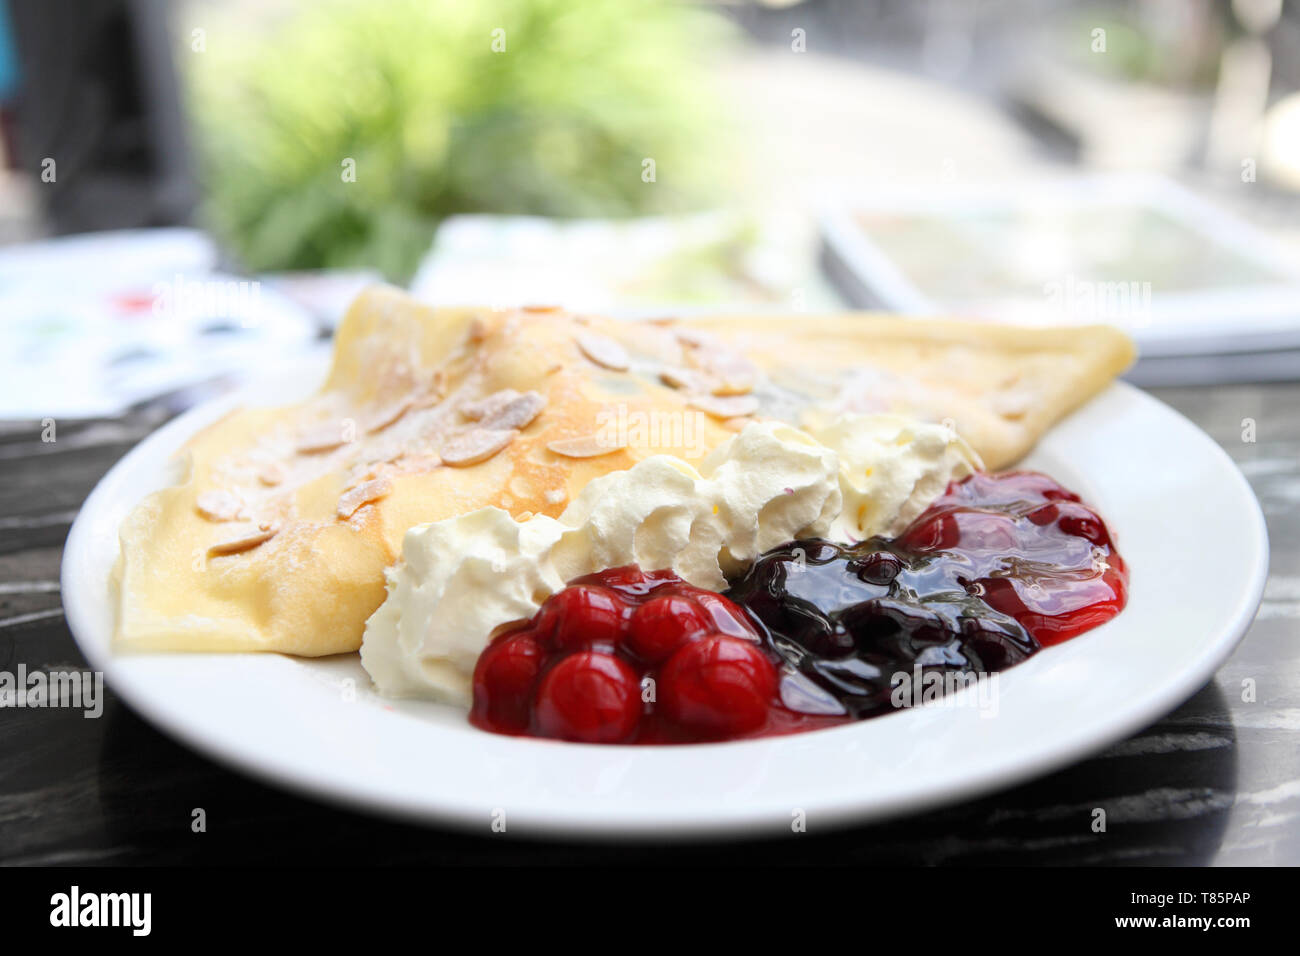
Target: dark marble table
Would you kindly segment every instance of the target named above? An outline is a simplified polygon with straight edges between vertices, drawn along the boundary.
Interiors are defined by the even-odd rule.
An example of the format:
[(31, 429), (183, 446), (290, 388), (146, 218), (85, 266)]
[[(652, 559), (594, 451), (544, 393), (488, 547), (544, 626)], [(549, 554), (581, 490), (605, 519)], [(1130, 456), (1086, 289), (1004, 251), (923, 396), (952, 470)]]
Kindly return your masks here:
[[(84, 719), (78, 710), (0, 708), (0, 862), (15, 864), (283, 863), (640, 862), (767, 862), (1137, 864), (1300, 864), (1300, 438), (1300, 384), (1159, 390), (1155, 393), (1204, 427), (1239, 463), (1263, 503), (1272, 541), (1272, 574), (1260, 613), (1245, 640), (1212, 682), (1163, 720), (1102, 754), (1040, 780), (983, 799), (891, 823), (756, 842), (675, 846), (669, 843), (623, 846), (543, 843), (411, 827), (336, 809), (263, 786), (194, 755), (142, 721), (111, 694), (100, 719)], [(159, 423), (165, 413), (145, 410), (117, 420), (59, 423), (56, 442), (42, 443), (38, 423), (0, 423), (0, 671), (85, 667), (62, 616), (58, 579), (63, 541), (84, 497), (112, 464)], [(1091, 809), (1107, 808), (1108, 832), (1091, 832)], [(207, 833), (191, 832), (191, 811), (200, 806), (207, 812)], [(1213, 586), (1213, 542), (1206, 542), (1206, 586)], [(1256, 421), (1256, 442), (1242, 441), (1244, 418)], [(1242, 681), (1256, 681), (1256, 701), (1242, 701)]]

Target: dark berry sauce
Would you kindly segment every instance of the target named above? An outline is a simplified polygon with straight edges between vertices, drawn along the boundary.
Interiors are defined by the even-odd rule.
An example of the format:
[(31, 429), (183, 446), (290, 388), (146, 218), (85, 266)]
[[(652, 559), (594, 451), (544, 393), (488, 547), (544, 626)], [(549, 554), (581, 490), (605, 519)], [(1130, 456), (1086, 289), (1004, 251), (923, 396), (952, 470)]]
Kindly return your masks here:
[(1045, 645), (1062, 642), (1117, 615), (1127, 599), (1127, 570), (1102, 519), (1071, 493), (1040, 473), (1014, 472), (1000, 475), (976, 474), (953, 485), (894, 540), (877, 537), (847, 547), (820, 540), (790, 542), (762, 555), (727, 594), (759, 623), (766, 642), (791, 669), (809, 678), (856, 718), (871, 717), (897, 708), (891, 694), (900, 674), (939, 672), (990, 674), (1019, 663)]
[(894, 694), (899, 674), (993, 674), (1112, 618), (1126, 604), (1127, 570), (1103, 521), (1075, 495), (1040, 473), (1014, 472), (1000, 475), (976, 474), (951, 487), (895, 539), (874, 538), (849, 546), (816, 539), (791, 542), (763, 554), (725, 595), (693, 587), (670, 572), (618, 568), (576, 579), (545, 602), (534, 618), (494, 638), (477, 661), (471, 722), (494, 732), (598, 743), (679, 743), (747, 738), (816, 729), (889, 712), (899, 706)]

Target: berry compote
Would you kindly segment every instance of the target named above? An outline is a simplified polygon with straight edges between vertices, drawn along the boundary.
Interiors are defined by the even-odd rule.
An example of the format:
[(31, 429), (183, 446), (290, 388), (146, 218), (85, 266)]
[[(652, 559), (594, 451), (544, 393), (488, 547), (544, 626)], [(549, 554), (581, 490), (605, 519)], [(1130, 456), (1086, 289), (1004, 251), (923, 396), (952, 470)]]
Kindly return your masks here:
[(1043, 646), (1062, 642), (1115, 616), (1126, 602), (1127, 571), (1102, 520), (1075, 495), (1040, 473), (1014, 472), (998, 475), (979, 473), (953, 485), (894, 540), (877, 537), (847, 547), (821, 540), (794, 541), (763, 554), (727, 594), (760, 624), (766, 642), (788, 666), (830, 694), (854, 717), (870, 717), (896, 708), (890, 694), (900, 675), (930, 672), (995, 673), (1023, 660)]
[(899, 675), (995, 673), (1112, 618), (1127, 601), (1127, 570), (1102, 519), (1075, 495), (1040, 473), (1013, 472), (999, 475), (979, 473), (953, 485), (895, 539), (874, 538), (848, 546), (817, 539), (789, 542), (762, 555), (725, 595), (693, 587), (669, 571), (642, 571), (632, 565), (578, 578), (548, 599), (533, 618), (494, 638), (479, 658), (473, 678), (472, 723), (489, 731), (597, 743), (678, 743), (744, 738), (813, 729), (893, 711)]
[(846, 717), (794, 711), (782, 704), (780, 660), (743, 611), (722, 595), (688, 585), (670, 571), (644, 572), (630, 565), (575, 579), (545, 602), (533, 619), (494, 638), (478, 659), (473, 679), (472, 723), (486, 730), (594, 743), (681, 743), (786, 733), (842, 722)]

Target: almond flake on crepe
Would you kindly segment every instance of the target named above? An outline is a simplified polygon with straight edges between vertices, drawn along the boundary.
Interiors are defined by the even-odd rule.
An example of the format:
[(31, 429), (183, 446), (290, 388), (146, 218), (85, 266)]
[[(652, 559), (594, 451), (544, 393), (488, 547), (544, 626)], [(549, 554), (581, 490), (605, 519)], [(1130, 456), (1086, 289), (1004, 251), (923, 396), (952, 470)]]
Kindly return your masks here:
[(431, 472), (444, 464), (440, 456), (431, 453), (404, 454), (396, 459), (393, 464), (400, 474), (424, 473)]
[(625, 443), (617, 443), (606, 441), (593, 435), (552, 440), (547, 444), (547, 448), (556, 454), (571, 458), (591, 458), (598, 457), (618, 451), (625, 447)]
[(681, 329), (676, 332), (676, 337), (680, 343), (689, 347), (696, 348), (717, 345), (717, 340), (711, 336), (704, 332), (690, 329)]
[(708, 390), (714, 394), (724, 396), (745, 394), (752, 391), (760, 375), (760, 369), (742, 354), (707, 336), (697, 336), (683, 337), (680, 332), (678, 338), (687, 344), (686, 359), (708, 382)]
[(462, 415), (467, 419), (473, 421), (480, 421), (503, 408), (510, 400), (520, 394), (513, 389), (503, 389), (477, 400), (464, 404), (460, 410)]
[(521, 311), (532, 313), (551, 313), (561, 311), (561, 306), (557, 305), (525, 305), (521, 307)]
[(445, 440), (440, 450), (440, 456), (443, 463), (452, 466), (460, 467), (472, 465), (490, 459), (510, 444), (519, 432), (513, 429), (499, 429), (477, 428), (464, 433), (452, 436)]
[(250, 550), (269, 540), (278, 533), (278, 527), (273, 524), (264, 528), (249, 529), (245, 534), (211, 545), (207, 552), (209, 556), (219, 556), (230, 555)]
[(369, 418), (366, 430), (371, 433), (381, 431), (401, 419), (412, 406), (414, 402), (414, 396), (408, 395), (383, 407)]
[(743, 395), (752, 391), (757, 381), (759, 373), (757, 366), (740, 356), (731, 354), (705, 359), (703, 367), (711, 381), (711, 390), (714, 395), (723, 396)]
[(275, 462), (271, 462), (264, 465), (258, 472), (258, 479), (264, 485), (272, 487), (276, 486), (284, 482), (288, 475), (287, 469), (282, 464)]
[(706, 391), (706, 384), (702, 376), (692, 370), (673, 366), (667, 366), (660, 370), (659, 377), (663, 383), (674, 388), (695, 391)]
[(303, 433), (297, 445), (297, 449), (300, 453), (309, 454), (321, 453), (336, 449), (347, 443), (343, 436), (343, 428), (341, 424), (319, 426)]
[(447, 389), (446, 374), (443, 369), (437, 369), (433, 373), (427, 387), (418, 391), (413, 397), (413, 404), (418, 408), (425, 408), (435, 406), (445, 397)]
[(520, 393), (512, 389), (504, 389), (482, 399), (468, 404), (462, 408), (462, 414), (467, 418), (478, 422), (483, 428), (502, 429), (522, 429), (532, 422), (547, 404), (545, 398), (535, 391)]
[(1022, 418), (1029, 412), (1033, 405), (1034, 395), (1022, 387), (1015, 387), (1005, 391), (995, 393), (989, 397), (989, 404), (997, 414), (1006, 419), (1015, 420)]
[(386, 478), (380, 477), (363, 483), (347, 491), (340, 497), (337, 507), (337, 514), (342, 519), (348, 519), (362, 506), (378, 500), (388, 495), (392, 489), (392, 483)]
[(716, 395), (696, 395), (688, 399), (687, 404), (715, 418), (724, 420), (751, 415), (759, 409), (759, 403), (757, 398), (751, 395), (720, 396)]
[(622, 345), (610, 338), (593, 333), (583, 332), (576, 337), (577, 344), (582, 353), (595, 364), (614, 371), (626, 371), (630, 366), (630, 358)]
[(201, 515), (208, 520), (220, 522), (232, 521), (239, 517), (243, 509), (243, 503), (236, 495), (229, 491), (217, 489), (203, 492), (197, 496), (195, 506)]

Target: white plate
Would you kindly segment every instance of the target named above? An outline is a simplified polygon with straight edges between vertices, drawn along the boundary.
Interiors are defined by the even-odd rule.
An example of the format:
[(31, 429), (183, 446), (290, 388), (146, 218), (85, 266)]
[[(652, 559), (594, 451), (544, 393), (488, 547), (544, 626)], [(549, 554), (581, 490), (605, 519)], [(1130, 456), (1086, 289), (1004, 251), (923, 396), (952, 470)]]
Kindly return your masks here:
[(308, 393), (323, 374), (318, 364), (187, 413), (145, 440), (110, 471), (87, 500), (68, 536), (61, 576), (66, 617), (87, 659), (129, 704), (158, 727), (213, 758), (266, 780), (324, 799), (419, 820), (463, 824), (485, 833), (503, 813), (508, 832), (625, 833), (705, 836), (741, 830), (787, 832), (798, 810), (814, 830), (833, 822), (879, 818), (966, 798), (1043, 773), (1120, 740), (1178, 705), (1210, 679), (1245, 631), (1260, 600), (1267, 569), (1266, 531), (1258, 504), (1242, 475), (1214, 442), (1176, 412), (1130, 387), (1117, 384), (1049, 433), (1025, 465), (1045, 470), (1101, 509), (1132, 569), (1131, 603), (1117, 619), (1064, 645), (1049, 648), (1000, 676), (997, 717), (971, 707), (923, 707), (829, 730), (737, 743), (660, 747), (593, 746), (491, 735), (468, 726), (463, 712), (432, 703), (387, 701), (372, 694), (356, 655), (311, 660), (272, 655), (112, 655), (107, 579), (117, 552), (116, 528), (129, 509), (165, 479), (167, 457), (191, 435), (233, 405), (283, 400)]

